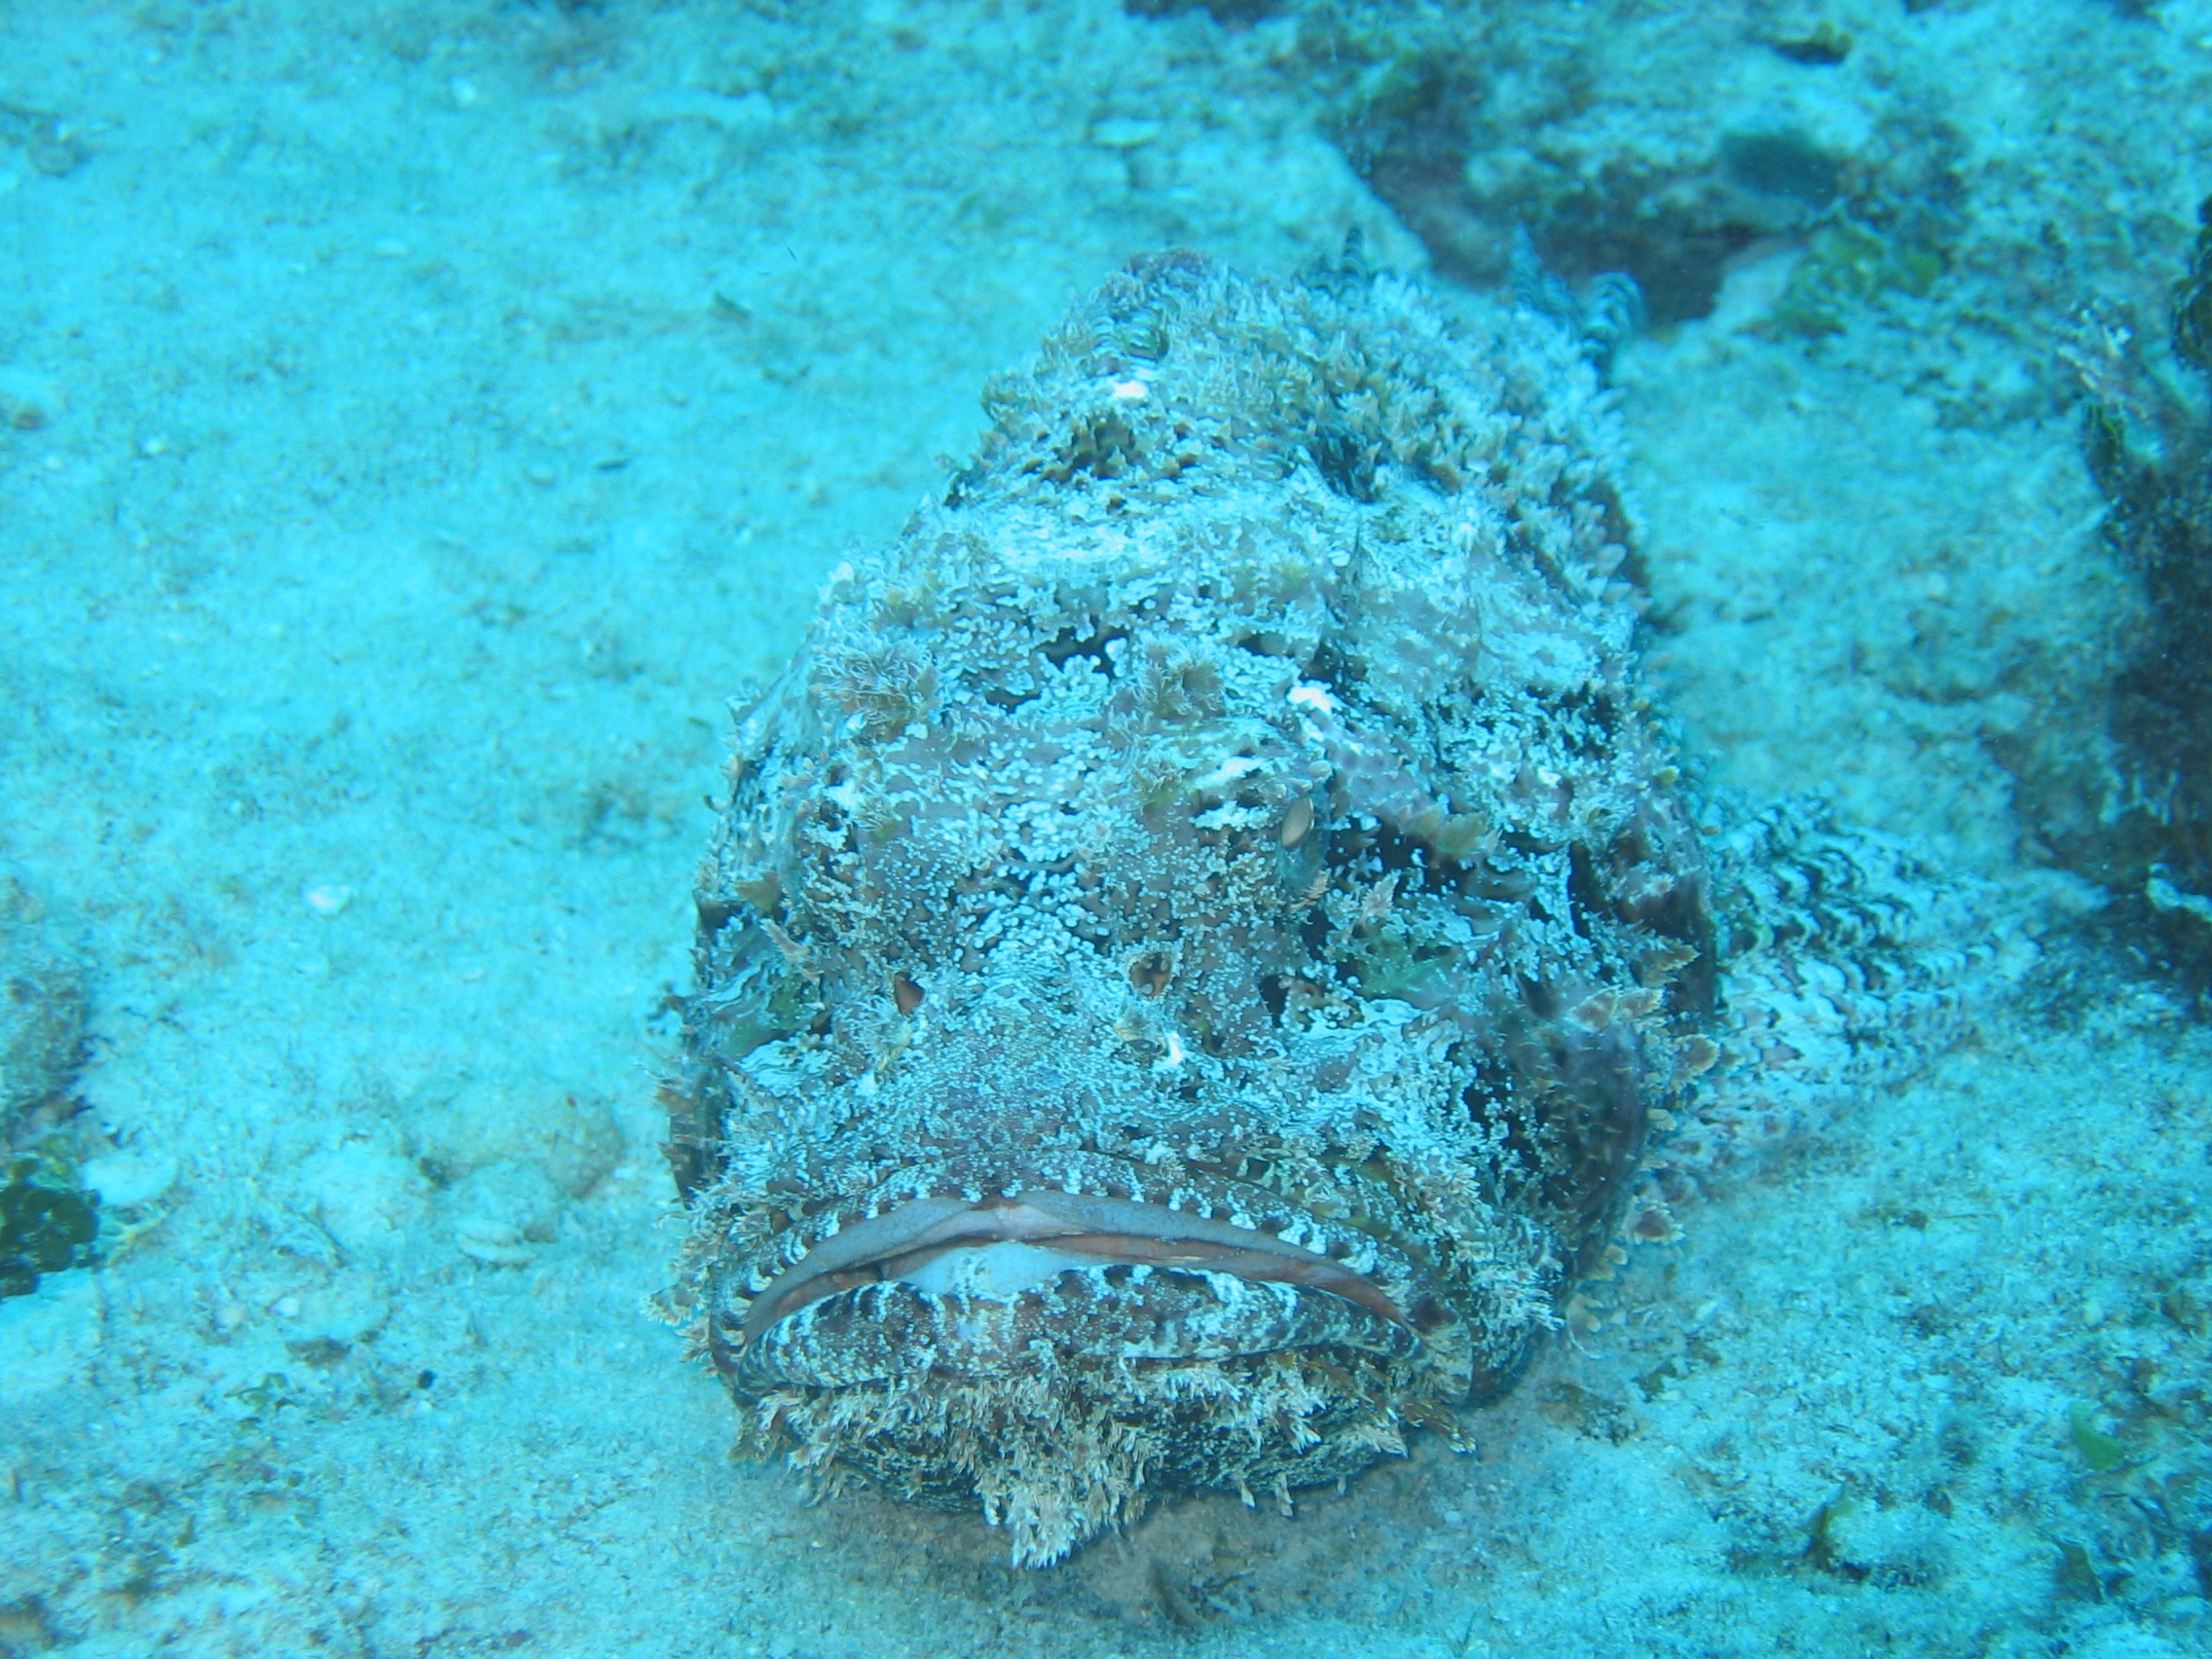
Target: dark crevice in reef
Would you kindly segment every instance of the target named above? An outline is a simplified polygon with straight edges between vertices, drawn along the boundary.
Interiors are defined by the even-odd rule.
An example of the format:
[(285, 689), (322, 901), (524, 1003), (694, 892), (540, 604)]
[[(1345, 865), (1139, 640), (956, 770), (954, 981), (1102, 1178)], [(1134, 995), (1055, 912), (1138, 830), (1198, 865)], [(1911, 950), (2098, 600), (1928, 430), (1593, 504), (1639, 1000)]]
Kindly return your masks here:
[(1277, 14), (1282, 8), (1281, 0), (1123, 0), (1123, 10), (1129, 16), (1153, 18), (1170, 18), (1200, 11), (1207, 13), (1215, 22), (1231, 28), (1244, 27)]
[[(1320, 108), (1320, 126), (1370, 188), (1426, 246), (1440, 276), (1470, 286), (1519, 285), (1515, 253), (1523, 248), (1588, 307), (1602, 278), (1632, 277), (1649, 322), (1661, 326), (1708, 315), (1734, 262), (1789, 243), (1811, 256), (1779, 328), (1811, 337), (1836, 330), (1851, 308), (1892, 290), (1924, 294), (1945, 267), (1961, 194), (1956, 134), (1897, 99), (1861, 141), (1841, 150), (1788, 114), (1714, 95), (1710, 107), (1636, 126), (1619, 118), (1639, 93), (1628, 47), (1613, 37), (1638, 21), (1624, 7), (1573, 12), (1471, 7), (1437, 13), (1230, 0), (1123, 0), (1127, 13), (1158, 18), (1202, 10), (1232, 27), (1275, 15), (1296, 18), (1295, 46), (1274, 60)], [(1826, 25), (1757, 41), (1810, 79), (1831, 73), (1852, 52), (1851, 38)]]
[[(2111, 685), (2101, 730), (2046, 740), (2045, 752), (2022, 755), (2023, 799), (2048, 856), (2110, 889), (2116, 897), (2096, 926), (2142, 965), (2179, 981), (2204, 1011), (2212, 991), (2212, 423), (2204, 400), (2147, 361), (2133, 331), (2106, 317), (2092, 317), (2087, 339), (2072, 355), (2089, 389), (2083, 431), (2090, 469), (2111, 504), (2104, 535), (2121, 564), (2142, 585), (2141, 628)], [(2190, 269), (2176, 288), (2169, 332), (2175, 370), (2212, 388), (2212, 197), (2199, 209), (2200, 228)]]
[[(1885, 245), (1899, 236), (1900, 215), (1915, 220), (1902, 240), (1916, 246), (1936, 243), (1944, 192), (1934, 178), (1891, 180), (1788, 127), (1720, 129), (1705, 149), (1660, 159), (1634, 152), (1580, 156), (1569, 139), (1552, 156), (1508, 129), (1491, 108), (1492, 93), (1475, 69), (1423, 61), (1379, 97), (1352, 109), (1337, 129), (1339, 143), (1367, 182), (1423, 240), (1444, 276), (1485, 285), (1510, 277), (1515, 241), (1523, 237), (1542, 264), (1579, 292), (1612, 272), (1634, 278), (1651, 322), (1662, 326), (1710, 313), (1731, 264), (1758, 244), (1810, 238), (1822, 227), (1839, 226)], [(1555, 89), (1563, 129), (1592, 98), (1569, 80)]]

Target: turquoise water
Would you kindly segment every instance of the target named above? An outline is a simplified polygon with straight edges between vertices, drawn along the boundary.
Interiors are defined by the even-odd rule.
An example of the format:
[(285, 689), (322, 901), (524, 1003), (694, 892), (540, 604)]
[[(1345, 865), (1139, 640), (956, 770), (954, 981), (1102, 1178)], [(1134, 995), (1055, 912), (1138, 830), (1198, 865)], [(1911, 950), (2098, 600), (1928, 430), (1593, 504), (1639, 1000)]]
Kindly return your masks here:
[[(0, 4), (0, 508), (7, 872), (25, 895), (12, 977), (60, 1004), (83, 968), (84, 1051), (10, 1129), (15, 1147), (107, 1198), (101, 1259), (0, 1303), (0, 1652), (445, 1654), (1838, 1653), (2184, 1655), (2212, 1642), (2206, 1402), (2212, 1086), (2187, 997), (2083, 934), (2106, 895), (2050, 862), (2052, 786), (2034, 738), (2086, 728), (2143, 613), (2080, 450), (2078, 311), (2092, 300), (2155, 344), (2212, 175), (2212, 8), (2075, 1), (1483, 8), (646, 4)], [(1356, 227), (1372, 258), (1471, 292), (1634, 274), (1649, 314), (1611, 364), (1637, 490), (1651, 670), (1702, 784), (1757, 797), (1803, 790), (2005, 890), (2058, 970), (1899, 1088), (1872, 1092), (1679, 1216), (1680, 1240), (1640, 1249), (1459, 1456), (1435, 1440), (1285, 1518), (1218, 1496), (1178, 1497), (1056, 1570), (1015, 1572), (988, 1528), (851, 1493), (813, 1504), (784, 1471), (728, 1457), (736, 1424), (714, 1378), (643, 1309), (680, 1237), (654, 1091), (689, 976), (690, 880), (720, 793), (728, 703), (782, 665), (839, 559), (886, 540), (982, 429), (979, 388), (1130, 254), (1177, 243), (1272, 275), (1335, 251)]]

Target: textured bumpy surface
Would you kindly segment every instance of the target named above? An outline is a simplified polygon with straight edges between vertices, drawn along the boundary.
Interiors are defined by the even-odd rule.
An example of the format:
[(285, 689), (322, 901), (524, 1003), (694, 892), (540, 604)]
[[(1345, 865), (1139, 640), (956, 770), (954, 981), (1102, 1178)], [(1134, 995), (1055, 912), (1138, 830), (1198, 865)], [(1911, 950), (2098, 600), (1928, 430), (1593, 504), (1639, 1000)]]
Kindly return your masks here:
[(2140, 585), (2141, 616), (2105, 696), (2066, 709), (2009, 747), (2037, 834), (2054, 861), (2076, 868), (2115, 894), (2107, 925), (2133, 955), (2170, 971), (2192, 998), (2212, 1000), (2212, 729), (2204, 716), (2212, 701), (2212, 435), (2204, 392), (2212, 387), (2212, 197), (2199, 203), (2194, 252), (2173, 292), (2168, 326), (2170, 356), (2120, 316), (2089, 310), (2070, 356), (2090, 397), (2084, 428), (2089, 466), (2113, 507), (2103, 526), (2106, 539)]
[(2017, 897), (2000, 886), (1941, 872), (1902, 838), (1839, 827), (1824, 802), (1793, 797), (1709, 827), (1718, 984), (1711, 1031), (1721, 1047), (1716, 1062), (1681, 1101), (1681, 1115), (1648, 1157), (1652, 1190), (1672, 1199), (1755, 1172), (1868, 1090), (1898, 1085), (1973, 1033), (1979, 1020), (2024, 977), (2039, 956)]
[[(1734, 1030), (1738, 1072), (1858, 1052), (1916, 1007), (1881, 966), (1810, 977), (1783, 966), (1792, 945), (1898, 943), (1899, 907), (1848, 892), (1913, 875), (1800, 815), (1753, 822), (1722, 851), (1734, 896), (1716, 905), (1705, 849), (1633, 677), (1628, 538), (1603, 393), (1573, 339), (1528, 313), (1450, 324), (1417, 287), (1347, 267), (1276, 287), (1173, 254), (1135, 265), (1061, 326), (1027, 372), (993, 385), (983, 454), (876, 564), (840, 571), (800, 657), (741, 722), (727, 812), (697, 884), (702, 935), (671, 1150), (698, 1221), (666, 1307), (694, 1326), (765, 1448), (1010, 1525), (1018, 1561), (1051, 1561), (1163, 1484), (1271, 1492), (1344, 1476), (1508, 1383), (1624, 1223), (1655, 1235), (1646, 1142)], [(1718, 1021), (1715, 925), (1739, 934), (1752, 1020)], [(1708, 1110), (1687, 1138), (1691, 1173), (1727, 1161), (1728, 1112)], [(1772, 1122), (1789, 1117), (1756, 1087), (1714, 1096)]]

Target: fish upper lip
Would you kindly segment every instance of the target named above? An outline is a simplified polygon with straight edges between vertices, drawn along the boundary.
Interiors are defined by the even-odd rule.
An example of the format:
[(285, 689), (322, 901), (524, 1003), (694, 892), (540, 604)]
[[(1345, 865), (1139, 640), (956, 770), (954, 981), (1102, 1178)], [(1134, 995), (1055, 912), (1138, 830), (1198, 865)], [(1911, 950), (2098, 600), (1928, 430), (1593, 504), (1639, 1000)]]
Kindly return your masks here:
[(1042, 1243), (1105, 1262), (1128, 1262), (1301, 1284), (1343, 1297), (1411, 1331), (1414, 1323), (1381, 1284), (1356, 1268), (1256, 1228), (1189, 1214), (1158, 1203), (1029, 1186), (1016, 1193), (969, 1198), (926, 1197), (846, 1223), (775, 1277), (753, 1299), (739, 1331), (746, 1346), (781, 1320), (812, 1303), (856, 1285), (891, 1277), (946, 1249), (1007, 1241)]

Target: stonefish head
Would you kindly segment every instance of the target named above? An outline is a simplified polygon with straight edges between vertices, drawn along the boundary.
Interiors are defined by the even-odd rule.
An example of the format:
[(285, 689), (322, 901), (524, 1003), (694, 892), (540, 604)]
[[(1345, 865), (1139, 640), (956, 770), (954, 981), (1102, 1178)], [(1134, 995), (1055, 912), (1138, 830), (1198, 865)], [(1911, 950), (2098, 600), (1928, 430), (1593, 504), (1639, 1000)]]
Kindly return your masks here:
[(876, 561), (837, 571), (804, 648), (738, 726), (728, 806), (696, 883), (700, 932), (670, 1151), (697, 1222), (663, 1305), (692, 1327), (759, 1442), (825, 1475), (852, 1470), (904, 1499), (981, 1508), (1026, 1564), (1050, 1563), (1165, 1485), (1272, 1493), (1348, 1474), (1512, 1382), (1576, 1274), (1613, 1235), (1646, 1127), (1711, 989), (1705, 866), (1632, 675), (1627, 539), (1601, 388), (1572, 342), (1545, 318), (1493, 312), (1453, 321), (1414, 284), (1340, 267), (1271, 285), (1177, 253), (1135, 263), (1053, 332), (1029, 369), (990, 385), (982, 452)]

